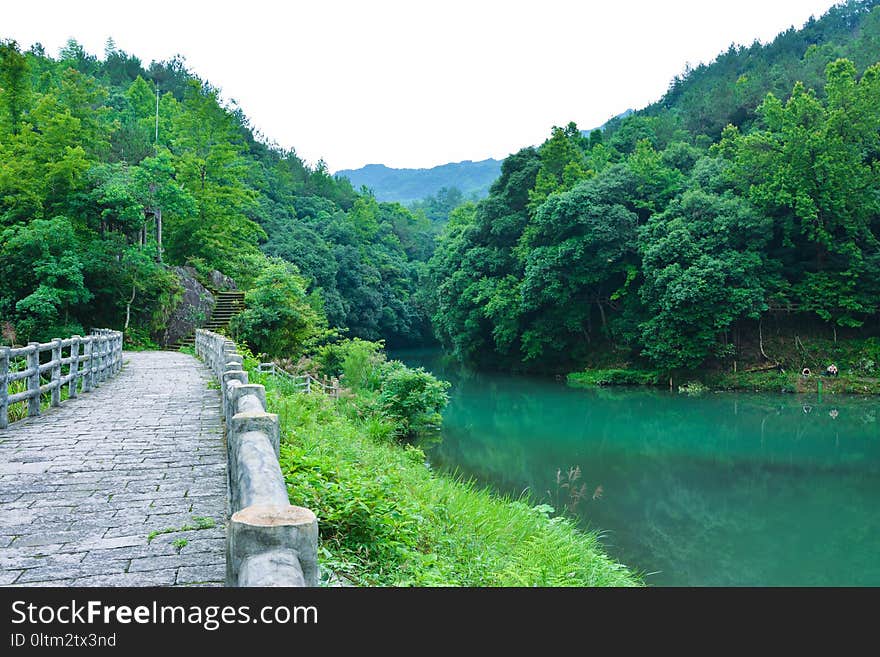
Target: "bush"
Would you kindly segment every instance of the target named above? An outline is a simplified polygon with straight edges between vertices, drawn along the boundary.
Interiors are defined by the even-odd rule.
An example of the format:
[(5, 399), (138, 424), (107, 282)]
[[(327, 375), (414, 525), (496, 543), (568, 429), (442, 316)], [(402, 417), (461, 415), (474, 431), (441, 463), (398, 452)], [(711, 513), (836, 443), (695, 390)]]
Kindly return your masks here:
[(573, 387), (586, 387), (620, 385), (659, 385), (663, 381), (659, 372), (650, 370), (626, 369), (597, 369), (568, 374), (567, 379), (568, 384)]
[(442, 420), (440, 413), (448, 401), (447, 391), (451, 385), (447, 382), (439, 380), (423, 368), (411, 369), (399, 361), (389, 361), (382, 368), (382, 379), (379, 399), (384, 412), (400, 423), (402, 432), (408, 436), (424, 431), (437, 428)]
[(244, 339), (257, 351), (276, 357), (290, 357), (299, 354), (309, 342), (321, 333), (327, 322), (317, 297), (306, 293), (307, 282), (294, 266), (279, 260), (272, 260), (257, 277), (253, 289), (247, 292), (245, 299), (246, 309), (231, 319), (230, 330), (236, 339)]
[(124, 347), (128, 350), (155, 350), (160, 348), (151, 338), (147, 329), (136, 327), (129, 327), (124, 333)]
[(336, 343), (322, 346), (317, 349), (313, 359), (317, 363), (320, 376), (341, 377), (344, 386), (357, 391), (366, 389), (375, 390), (379, 388), (379, 368), (385, 362), (384, 347), (384, 341), (378, 341), (374, 342), (356, 338), (346, 339)]
[(690, 381), (678, 387), (679, 393), (686, 394), (690, 396), (698, 396), (708, 391), (710, 389), (700, 381)]

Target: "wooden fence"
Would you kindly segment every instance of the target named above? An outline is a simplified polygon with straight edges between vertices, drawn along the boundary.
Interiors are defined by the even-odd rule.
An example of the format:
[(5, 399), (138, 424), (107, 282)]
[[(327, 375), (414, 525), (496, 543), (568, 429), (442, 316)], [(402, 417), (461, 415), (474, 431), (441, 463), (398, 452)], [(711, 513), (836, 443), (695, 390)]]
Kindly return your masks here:
[(288, 372), (279, 367), (273, 362), (267, 363), (260, 363), (258, 367), (258, 371), (285, 378), (293, 382), (294, 387), (299, 388), (301, 392), (308, 393), (315, 391), (319, 391), (329, 395), (335, 399), (339, 398), (339, 384), (337, 379), (322, 380), (317, 378), (308, 373), (301, 375), (295, 375)]
[[(98, 329), (88, 336), (75, 336), (65, 339), (58, 338), (46, 343), (31, 342), (25, 347), (0, 347), (0, 429), (7, 428), (9, 421), (9, 406), (19, 403), (27, 403), (27, 416), (39, 416), (41, 411), (41, 399), (44, 394), (49, 396), (50, 406), (60, 406), (62, 399), (62, 389), (67, 386), (68, 398), (76, 398), (79, 392), (88, 392), (121, 369), (123, 336), (122, 332), (105, 329)], [(49, 354), (48, 361), (42, 357)]]

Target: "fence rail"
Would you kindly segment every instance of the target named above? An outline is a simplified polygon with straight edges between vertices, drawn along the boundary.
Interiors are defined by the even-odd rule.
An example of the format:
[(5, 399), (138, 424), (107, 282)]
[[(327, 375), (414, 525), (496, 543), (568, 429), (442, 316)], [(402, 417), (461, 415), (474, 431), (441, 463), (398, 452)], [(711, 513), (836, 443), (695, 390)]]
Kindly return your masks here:
[(319, 391), (329, 395), (338, 400), (340, 387), (338, 382), (335, 378), (322, 380), (308, 373), (300, 375), (292, 374), (279, 367), (273, 362), (258, 364), (258, 371), (285, 378), (293, 383), (294, 387), (300, 388), (302, 392), (307, 393)]
[(314, 513), (308, 509), (290, 505), (286, 485), (279, 465), (280, 431), (277, 415), (266, 412), (266, 395), (264, 386), (250, 384), (234, 342), (221, 335), (197, 328), (195, 344), (197, 355), (202, 358), (220, 382), (223, 412), (226, 424), (228, 488), (231, 517), (227, 525), (227, 586), (316, 586), (318, 582), (317, 552), (318, 526)]
[[(54, 407), (61, 404), (63, 387), (67, 387), (69, 398), (76, 398), (80, 392), (89, 392), (121, 369), (123, 336), (122, 332), (105, 329), (98, 329), (88, 336), (74, 336), (65, 339), (57, 338), (46, 343), (32, 342), (23, 347), (0, 347), (0, 429), (8, 428), (9, 421), (9, 409), (12, 404), (27, 403), (27, 416), (38, 416), (41, 412), (41, 397), (47, 393), (50, 397), (50, 405)], [(49, 354), (49, 360), (42, 362), (44, 354)], [(13, 385), (22, 380), (24, 384)]]

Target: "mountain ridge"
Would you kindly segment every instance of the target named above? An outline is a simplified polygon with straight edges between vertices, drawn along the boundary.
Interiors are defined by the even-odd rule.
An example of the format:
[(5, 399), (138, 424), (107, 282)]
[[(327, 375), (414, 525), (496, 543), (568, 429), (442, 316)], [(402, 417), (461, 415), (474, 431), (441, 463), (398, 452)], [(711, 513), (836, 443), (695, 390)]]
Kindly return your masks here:
[[(487, 196), (491, 185), (500, 173), (502, 160), (487, 158), (482, 160), (469, 159), (422, 168), (390, 167), (382, 163), (370, 163), (356, 169), (342, 169), (333, 174), (335, 178), (347, 178), (356, 189), (365, 186), (372, 191), (378, 201), (400, 202), (408, 204), (434, 196), (443, 188), (455, 188), (462, 192), (464, 197), (483, 198)], [(586, 138), (594, 130), (602, 130), (610, 123), (625, 118), (636, 111), (630, 108), (595, 128), (580, 131)]]
[(410, 203), (434, 195), (443, 188), (457, 187), (464, 195), (481, 198), (487, 195), (490, 186), (500, 173), (501, 161), (492, 158), (481, 160), (463, 160), (459, 162), (448, 163), (426, 168), (395, 168), (379, 163), (371, 163), (357, 169), (340, 170), (333, 175), (337, 178), (347, 178), (356, 189), (365, 186), (372, 190), (377, 200)]

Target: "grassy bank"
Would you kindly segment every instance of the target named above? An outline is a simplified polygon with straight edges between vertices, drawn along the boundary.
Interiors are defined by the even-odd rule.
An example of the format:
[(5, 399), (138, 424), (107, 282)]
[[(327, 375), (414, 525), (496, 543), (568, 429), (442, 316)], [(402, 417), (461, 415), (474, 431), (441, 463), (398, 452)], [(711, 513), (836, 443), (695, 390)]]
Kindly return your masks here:
[(805, 377), (793, 372), (755, 372), (751, 373), (713, 373), (706, 376), (705, 381), (712, 389), (725, 390), (742, 390), (778, 392), (817, 393), (820, 381), (823, 393), (832, 394), (849, 394), (872, 395), (880, 394), (880, 379), (852, 374), (847, 374), (834, 377), (815, 376)]
[(585, 388), (601, 386), (628, 385), (640, 385), (653, 386), (660, 385), (663, 377), (660, 373), (654, 371), (637, 369), (589, 369), (579, 372), (572, 373), (567, 375), (567, 381), (570, 386)]
[[(717, 367), (691, 372), (674, 373), (673, 379), (675, 390), (694, 382), (713, 390), (739, 390), (769, 392), (816, 393), (821, 382), (823, 392), (829, 394), (880, 394), (880, 340), (875, 338), (833, 341), (826, 339), (812, 339), (808, 342), (802, 341), (775, 342), (768, 350), (779, 363), (779, 368), (762, 371), (748, 371), (765, 365), (766, 361), (750, 365), (741, 363), (737, 372), (731, 367)], [(567, 375), (567, 383), (573, 387), (587, 387), (618, 385), (668, 386), (669, 376), (656, 371), (628, 367), (615, 369), (593, 368)], [(838, 366), (840, 375), (833, 377), (820, 376), (831, 362)], [(807, 377), (801, 374), (805, 367), (812, 373)]]
[[(823, 394), (849, 394), (872, 395), (880, 394), (880, 379), (853, 374), (845, 374), (835, 377), (814, 376), (804, 377), (798, 372), (765, 371), (761, 372), (729, 372), (708, 371), (693, 373), (674, 381), (674, 389), (682, 391), (697, 382), (709, 390), (732, 390), (781, 393), (817, 393), (821, 381)], [(567, 382), (571, 387), (588, 388), (601, 386), (632, 385), (668, 387), (668, 378), (661, 380), (642, 370), (588, 370), (567, 375)]]
[(558, 586), (630, 586), (642, 584), (637, 576), (605, 555), (595, 535), (579, 531), (569, 519), (548, 516), (548, 507), (505, 498), (427, 467), (423, 451), (396, 441), (401, 429), (394, 420), (377, 413), (373, 398), (353, 394), (335, 401), (320, 394), (306, 395), (294, 392), (281, 380), (254, 372), (251, 366), (251, 381), (266, 385), (270, 412), (279, 413), (282, 429), (281, 463), (293, 503), (311, 508), (318, 516), (321, 536), (320, 557), (324, 570), (338, 573), (357, 585)]

